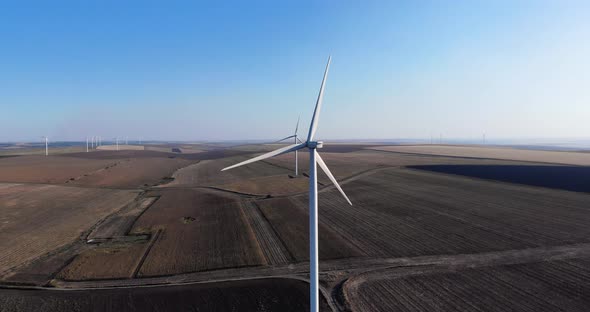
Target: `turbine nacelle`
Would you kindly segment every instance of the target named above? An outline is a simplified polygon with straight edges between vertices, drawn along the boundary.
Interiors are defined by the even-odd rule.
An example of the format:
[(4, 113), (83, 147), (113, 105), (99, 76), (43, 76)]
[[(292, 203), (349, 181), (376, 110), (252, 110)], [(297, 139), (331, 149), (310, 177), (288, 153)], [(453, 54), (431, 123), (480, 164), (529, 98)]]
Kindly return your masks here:
[(306, 146), (311, 149), (319, 149), (323, 147), (323, 141), (310, 141), (312, 142), (307, 142)]

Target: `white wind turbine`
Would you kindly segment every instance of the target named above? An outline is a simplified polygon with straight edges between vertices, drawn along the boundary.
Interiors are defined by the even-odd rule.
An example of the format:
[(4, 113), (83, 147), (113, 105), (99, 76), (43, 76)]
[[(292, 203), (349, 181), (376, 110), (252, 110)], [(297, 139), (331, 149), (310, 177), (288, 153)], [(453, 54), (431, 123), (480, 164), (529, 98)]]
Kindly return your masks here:
[(45, 156), (48, 156), (48, 137), (44, 136), (41, 138), (44, 138), (45, 142)]
[(316, 150), (323, 147), (323, 141), (314, 141), (314, 137), (317, 128), (324, 92), (325, 83), (328, 73), (331, 57), (328, 60), (313, 115), (306, 141), (301, 143), (296, 143), (256, 157), (223, 169), (223, 171), (254, 162), (272, 157), (299, 150), (304, 148), (308, 148), (310, 154), (309, 177), (309, 219), (310, 241), (310, 311), (319, 312), (319, 290), (318, 267), (318, 200), (317, 177), (317, 164), (321, 168), (351, 206), (352, 204), (319, 154)]
[[(278, 141), (276, 141), (276, 143), (281, 142), (288, 139), (293, 138), (294, 140), (294, 144), (301, 143), (302, 143), (300, 139), (298, 137), (298, 127), (300, 119), (300, 117), (299, 117), (297, 122), (295, 130), (294, 135), (289, 136)], [(295, 175), (297, 178), (298, 174), (298, 152), (299, 151), (295, 150)]]

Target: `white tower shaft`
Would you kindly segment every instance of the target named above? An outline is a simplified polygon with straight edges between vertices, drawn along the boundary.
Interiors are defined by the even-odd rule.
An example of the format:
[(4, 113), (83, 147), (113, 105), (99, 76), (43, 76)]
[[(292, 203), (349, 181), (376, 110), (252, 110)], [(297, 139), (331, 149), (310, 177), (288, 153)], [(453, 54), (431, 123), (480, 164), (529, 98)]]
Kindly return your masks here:
[[(295, 154), (295, 175), (297, 178), (298, 174), (298, 152), (296, 149)], [(294, 141), (294, 145), (295, 144), (299, 143), (297, 141), (297, 135), (295, 135)]]
[(319, 312), (319, 272), (318, 261), (319, 263), (318, 254), (318, 211), (317, 188), (317, 173), (316, 152), (316, 148), (310, 148), (309, 181), (309, 231), (310, 247), (309, 251), (310, 265), (310, 311), (315, 312)]

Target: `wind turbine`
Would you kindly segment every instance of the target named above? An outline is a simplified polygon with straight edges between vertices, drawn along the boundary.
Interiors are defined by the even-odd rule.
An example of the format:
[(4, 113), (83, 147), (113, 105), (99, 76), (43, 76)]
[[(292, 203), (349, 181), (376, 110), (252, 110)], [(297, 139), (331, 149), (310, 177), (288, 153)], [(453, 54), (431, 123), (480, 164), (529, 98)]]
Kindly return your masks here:
[[(296, 127), (295, 130), (294, 135), (289, 136), (278, 141), (277, 142), (277, 143), (291, 138), (294, 138), (294, 144), (301, 143), (302, 143), (300, 139), (298, 137), (298, 127), (300, 119), (300, 116), (297, 121)], [(298, 175), (298, 152), (299, 151), (295, 150), (295, 177), (299, 176)]]
[(45, 142), (45, 156), (48, 156), (48, 137), (44, 136), (41, 138), (44, 138)]
[(86, 152), (89, 152), (89, 140), (87, 136), (86, 139)]
[(308, 149), (310, 154), (309, 177), (309, 219), (310, 241), (310, 311), (319, 312), (319, 289), (318, 266), (318, 199), (317, 176), (317, 166), (318, 164), (331, 181), (344, 197), (351, 206), (352, 204), (319, 154), (316, 150), (323, 147), (323, 142), (313, 140), (317, 129), (324, 92), (325, 84), (330, 64), (331, 57), (329, 57), (316, 103), (308, 134), (305, 142), (290, 145), (222, 169), (223, 171), (265, 159), (306, 148)]

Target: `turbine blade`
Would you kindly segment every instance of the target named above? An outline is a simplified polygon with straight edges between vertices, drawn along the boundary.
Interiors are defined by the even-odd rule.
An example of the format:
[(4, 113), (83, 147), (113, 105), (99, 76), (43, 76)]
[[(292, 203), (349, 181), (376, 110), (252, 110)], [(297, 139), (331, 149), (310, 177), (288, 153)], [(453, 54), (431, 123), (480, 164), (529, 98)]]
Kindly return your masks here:
[(221, 171), (223, 171), (227, 170), (247, 164), (251, 163), (265, 159), (294, 151), (306, 147), (306, 146), (305, 142), (301, 144), (294, 144), (272, 151), (264, 154), (253, 158), (239, 163), (222, 169)]
[(286, 137), (280, 140), (273, 142), (274, 143), (278, 143), (285, 140), (295, 137), (295, 135), (291, 135), (291, 136)]
[(310, 126), (308, 135), (307, 140), (309, 142), (313, 140), (315, 133), (317, 129), (321, 107), (323, 99), (325, 83), (327, 78), (328, 73), (331, 60), (331, 55), (328, 60), (323, 78), (318, 96), (315, 107), (314, 112)]
[(319, 153), (316, 152), (316, 160), (319, 165), (335, 186), (340, 192), (347, 201), (352, 206), (351, 202), (340, 186), (335, 178), (332, 174), (327, 166), (319, 154)]
[(298, 131), (298, 128), (300, 120), (300, 116), (299, 116), (297, 121), (296, 128), (294, 134), (294, 136), (296, 136)]
[(298, 139), (299, 143), (303, 143), (303, 141), (300, 141), (302, 140), (297, 137), (297, 141)]

